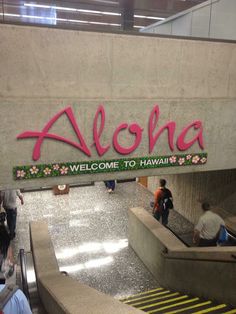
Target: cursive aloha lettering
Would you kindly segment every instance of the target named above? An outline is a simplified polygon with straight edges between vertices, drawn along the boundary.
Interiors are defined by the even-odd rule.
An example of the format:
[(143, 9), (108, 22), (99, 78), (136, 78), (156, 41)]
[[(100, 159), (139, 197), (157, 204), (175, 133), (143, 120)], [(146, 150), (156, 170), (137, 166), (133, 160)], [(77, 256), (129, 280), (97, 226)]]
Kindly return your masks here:
[[(91, 152), (87, 145), (85, 140), (78, 126), (71, 107), (67, 107), (59, 112), (51, 119), (50, 119), (41, 132), (35, 131), (27, 131), (22, 133), (17, 136), (17, 139), (33, 138), (37, 138), (33, 151), (33, 160), (36, 161), (40, 158), (41, 150), (41, 146), (45, 138), (49, 138), (58, 141), (64, 142), (78, 149), (86, 155), (91, 157)], [(128, 155), (137, 149), (141, 142), (143, 129), (139, 124), (133, 123), (129, 125), (126, 123), (122, 123), (115, 128), (112, 139), (112, 145), (116, 152), (122, 155)], [(171, 151), (174, 151), (174, 136), (176, 127), (176, 123), (174, 121), (170, 121), (155, 132), (158, 122), (160, 113), (159, 106), (155, 104), (150, 114), (148, 127), (149, 145), (149, 153), (151, 154), (155, 146), (158, 139), (166, 129), (168, 133), (168, 144)], [(188, 150), (196, 141), (202, 150), (204, 149), (203, 140), (203, 128), (201, 120), (197, 120), (192, 122), (183, 129), (178, 137), (177, 136), (176, 146), (178, 150), (183, 151)], [(103, 156), (110, 148), (111, 144), (109, 143), (103, 147), (100, 141), (105, 125), (105, 109), (101, 104), (96, 111), (93, 123), (93, 143), (99, 156)], [(78, 139), (78, 142), (72, 141), (64, 137), (48, 132), (53, 125), (63, 114), (66, 114), (73, 128)], [(118, 138), (121, 132), (128, 131), (134, 138), (133, 146), (125, 147), (119, 144)], [(192, 129), (196, 130), (196, 134), (192, 139), (187, 142), (186, 139), (188, 132)]]

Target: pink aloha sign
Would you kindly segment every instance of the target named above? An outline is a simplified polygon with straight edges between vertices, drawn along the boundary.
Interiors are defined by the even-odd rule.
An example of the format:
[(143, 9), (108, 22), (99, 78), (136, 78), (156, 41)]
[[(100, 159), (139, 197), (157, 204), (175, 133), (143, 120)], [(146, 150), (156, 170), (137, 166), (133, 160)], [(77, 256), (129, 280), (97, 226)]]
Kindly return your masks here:
[[(124, 122), (115, 127), (112, 136), (111, 141), (104, 145), (101, 144), (101, 138), (105, 127), (106, 115), (105, 110), (103, 105), (100, 105), (95, 114), (93, 122), (93, 143), (89, 146), (86, 141), (78, 125), (71, 107), (67, 107), (59, 112), (48, 121), (41, 131), (26, 131), (18, 135), (16, 139), (21, 139), (36, 138), (36, 142), (34, 146), (32, 158), (35, 161), (39, 160), (41, 155), (41, 146), (45, 139), (49, 139), (63, 142), (74, 147), (79, 150), (88, 157), (91, 157), (91, 149), (88, 147), (95, 146), (97, 153), (100, 157), (106, 154), (107, 151), (113, 146), (116, 152), (121, 155), (129, 155), (137, 149), (142, 141), (143, 133), (144, 128), (137, 123), (133, 123), (129, 124)], [(158, 122), (160, 114), (159, 106), (155, 104), (149, 116), (148, 125), (149, 154), (152, 154), (153, 151), (161, 134), (167, 129), (168, 135), (168, 143), (169, 147), (172, 152), (176, 149), (180, 151), (186, 151), (195, 143), (197, 143), (202, 151), (204, 149), (203, 138), (203, 126), (201, 120), (195, 120), (186, 125), (177, 136), (176, 144), (174, 142), (176, 127), (176, 121), (169, 121), (158, 129)], [(71, 124), (78, 139), (77, 142), (56, 134), (50, 133), (50, 129), (54, 124), (63, 114), (66, 114)], [(122, 133), (122, 131), (128, 131), (134, 138), (133, 144), (128, 147), (124, 147), (119, 143), (118, 138)], [(196, 134), (189, 140), (186, 139), (190, 130), (194, 130)]]

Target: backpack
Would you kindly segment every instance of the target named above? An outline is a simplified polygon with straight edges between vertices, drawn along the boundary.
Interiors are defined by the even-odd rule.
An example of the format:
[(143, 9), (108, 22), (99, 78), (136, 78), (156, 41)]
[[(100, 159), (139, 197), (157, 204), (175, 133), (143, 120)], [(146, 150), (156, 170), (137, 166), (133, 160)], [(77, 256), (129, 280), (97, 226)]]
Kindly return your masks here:
[(170, 191), (167, 189), (165, 188), (161, 191), (163, 191), (163, 195), (160, 199), (158, 203), (161, 210), (161, 211), (165, 211), (169, 209), (173, 209), (173, 203), (171, 199), (170, 200), (171, 195)]
[(6, 304), (7, 304), (10, 299), (18, 289), (19, 289), (17, 285), (13, 284), (6, 284), (4, 288), (0, 293), (0, 314), (4, 314), (3, 309)]
[(218, 244), (221, 245), (227, 242), (228, 240), (228, 235), (226, 227), (223, 225), (221, 225), (218, 238)]

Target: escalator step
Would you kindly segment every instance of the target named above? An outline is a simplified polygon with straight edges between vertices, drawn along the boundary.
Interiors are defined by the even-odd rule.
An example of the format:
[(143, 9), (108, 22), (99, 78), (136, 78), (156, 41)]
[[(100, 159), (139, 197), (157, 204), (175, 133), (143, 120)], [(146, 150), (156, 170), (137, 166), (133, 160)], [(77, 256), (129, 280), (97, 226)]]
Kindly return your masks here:
[(213, 305), (211, 301), (201, 301), (201, 300), (193, 304), (190, 305), (190, 306), (177, 308), (172, 311), (164, 312), (165, 314), (170, 313), (174, 314), (183, 313), (183, 314), (206, 313), (204, 312), (211, 314), (222, 314), (222, 308), (224, 312), (225, 311), (230, 310), (230, 307), (226, 306), (227, 307), (222, 307), (218, 304), (219, 305), (214, 304)]
[(197, 314), (212, 313), (217, 313), (216, 311), (218, 310), (227, 309), (227, 305), (225, 304), (219, 304), (221, 305), (214, 306), (204, 310), (198, 311), (191, 314)]
[[(211, 314), (211, 313), (214, 314), (212, 313), (217, 314), (222, 314), (222, 308), (220, 308), (215, 310), (212, 312), (208, 312)], [(232, 307), (225, 305), (227, 306), (223, 308), (223, 311), (226, 312), (232, 310)]]
[(166, 291), (162, 291), (155, 293), (151, 293), (153, 294), (137, 297), (133, 298), (123, 302), (123, 303), (133, 305), (132, 303), (135, 302), (142, 300), (147, 300), (151, 298), (155, 297), (159, 298), (157, 297), (159, 296), (165, 295), (171, 292), (168, 290), (164, 290)]
[(151, 304), (143, 306), (135, 306), (139, 309), (142, 310), (146, 310), (150, 311), (149, 310), (158, 308), (160, 305), (173, 303), (173, 302), (188, 298), (188, 296), (177, 296), (179, 297), (171, 298), (167, 300), (156, 302), (152, 302)]
[[(210, 301), (207, 301), (203, 302), (198, 303), (185, 307), (179, 308), (181, 309), (172, 310), (169, 312), (165, 312), (165, 314), (175, 314), (179, 313), (184, 312), (184, 314), (188, 314), (192, 313), (193, 309), (194, 311), (195, 309), (200, 307), (204, 309), (205, 306), (209, 306), (212, 302)], [(199, 302), (199, 300), (197, 301)]]
[(215, 314), (236, 314), (236, 309), (233, 309), (232, 307), (225, 304), (216, 304), (209, 300), (199, 299), (198, 297), (194, 297), (186, 295), (182, 295), (178, 292), (174, 291), (165, 290), (162, 288), (152, 289), (152, 290), (140, 293), (120, 300), (124, 303), (132, 306), (150, 314), (160, 313), (163, 314), (176, 314), (180, 313), (185, 314), (202, 314), (206, 313)]
[(163, 311), (168, 310), (174, 307), (174, 308), (184, 305), (185, 307), (185, 305), (199, 300), (199, 298), (194, 298), (190, 299), (188, 298), (187, 300), (183, 300), (183, 301), (168, 305), (160, 307), (159, 307), (156, 309), (154, 309), (150, 311), (148, 311), (149, 314), (158, 313), (162, 313), (160, 314), (166, 313)]
[(132, 295), (133, 296), (126, 297), (119, 300), (124, 303), (126, 303), (124, 302), (134, 298), (139, 296), (143, 296), (148, 295), (154, 293), (158, 291), (165, 290), (162, 288), (157, 288), (155, 289), (154, 289), (147, 291)]
[(178, 296), (180, 294), (177, 292), (173, 293), (170, 293), (157, 297), (154, 298), (136, 301), (135, 303), (129, 304), (135, 307), (138, 307), (136, 306), (143, 304), (144, 306), (145, 302), (147, 306), (147, 304), (151, 304), (155, 302), (154, 301), (156, 302), (157, 300), (170, 299), (170, 298)]

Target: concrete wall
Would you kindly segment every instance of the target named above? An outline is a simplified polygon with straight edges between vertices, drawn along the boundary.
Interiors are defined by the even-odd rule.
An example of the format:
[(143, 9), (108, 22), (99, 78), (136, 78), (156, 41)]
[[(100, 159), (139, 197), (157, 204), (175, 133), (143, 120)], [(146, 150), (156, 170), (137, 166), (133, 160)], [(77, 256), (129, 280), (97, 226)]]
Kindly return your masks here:
[[(183, 173), (236, 168), (235, 151), (236, 130), (234, 117), (236, 98), (236, 48), (235, 44), (140, 36), (95, 33), (21, 26), (0, 25), (1, 48), (0, 53), (0, 113), (1, 117), (0, 132), (0, 188), (12, 187), (37, 187), (49, 185), (101, 180), (114, 177), (125, 178), (163, 174)], [(153, 104), (159, 103), (161, 113), (158, 128), (171, 120), (177, 123), (175, 138), (185, 126), (195, 120), (201, 120), (203, 124), (204, 151), (208, 153), (207, 164), (194, 167), (190, 166), (119, 172), (112, 174), (91, 174), (69, 177), (13, 181), (12, 170), (14, 166), (74, 161), (122, 158), (113, 148), (100, 158), (93, 145), (93, 120), (97, 107), (103, 102), (106, 112), (106, 123), (101, 141), (103, 145), (110, 143), (115, 127), (122, 122), (137, 122), (144, 128), (142, 142), (138, 149), (127, 157), (148, 156), (148, 120)], [(77, 149), (64, 143), (46, 139), (42, 145), (40, 158), (36, 163), (31, 158), (36, 139), (19, 140), (15, 139), (19, 133), (29, 130), (41, 131), (50, 118), (68, 105), (72, 107), (78, 124), (92, 152), (92, 157), (87, 157)], [(77, 141), (74, 131), (64, 115), (57, 122), (50, 131)], [(151, 155), (168, 155), (179, 152), (175, 147), (173, 153), (168, 147), (166, 134), (162, 134)], [(133, 139), (130, 135), (120, 139), (123, 145), (131, 145)], [(197, 153), (201, 150), (196, 142), (186, 153)], [(193, 137), (193, 131), (188, 137)]]
[(235, 259), (231, 257), (236, 251), (236, 247), (213, 247), (197, 248), (199, 247), (188, 248), (174, 236), (169, 230), (164, 227), (157, 221), (145, 210), (141, 208), (133, 208), (129, 210), (129, 243), (140, 258), (162, 286), (177, 291), (212, 300), (216, 300), (219, 302), (228, 303), (236, 306), (235, 290), (236, 270), (236, 266)]
[[(216, 211), (223, 210), (222, 215), (225, 211), (229, 213), (229, 216), (236, 216), (236, 170), (235, 170), (217, 171), (202, 173), (183, 174), (175, 175), (167, 175), (163, 177), (167, 180), (167, 185), (173, 193), (175, 209), (193, 223), (197, 222), (199, 217), (202, 213), (201, 206), (201, 202), (208, 201)], [(153, 193), (159, 185), (160, 176), (148, 178), (148, 187)]]
[(30, 233), (31, 247), (36, 275), (39, 295), (42, 303), (48, 313), (53, 314), (106, 314), (110, 313), (119, 314), (130, 314), (141, 313), (143, 312), (126, 305), (111, 297), (99, 292), (94, 289), (82, 284), (68, 276), (66, 276), (60, 273), (56, 259), (54, 249), (48, 232), (48, 228), (46, 222), (40, 221), (42, 222), (32, 222), (30, 225)]
[(236, 38), (235, 30), (236, 26), (236, 4), (235, 0), (210, 0), (198, 5), (166, 19), (165, 21), (156, 23), (143, 29), (142, 32), (146, 32), (160, 34), (182, 36), (224, 39), (235, 40)]

